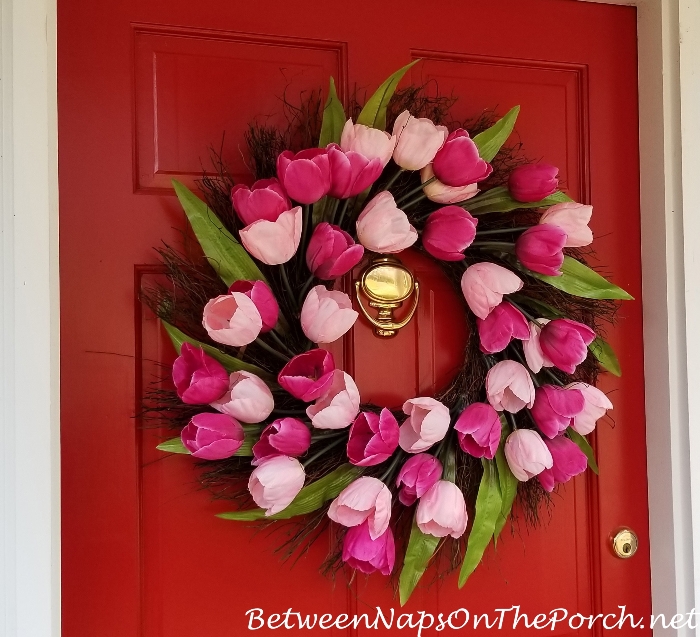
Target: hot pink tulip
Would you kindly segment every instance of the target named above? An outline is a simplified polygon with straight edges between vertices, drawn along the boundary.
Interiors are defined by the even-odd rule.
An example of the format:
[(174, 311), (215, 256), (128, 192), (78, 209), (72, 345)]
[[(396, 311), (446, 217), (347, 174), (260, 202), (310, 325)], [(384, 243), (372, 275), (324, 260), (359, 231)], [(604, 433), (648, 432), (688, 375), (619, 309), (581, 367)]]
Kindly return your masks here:
[(350, 375), (337, 369), (330, 373), (331, 381), (326, 387), (325, 393), (318, 398), (315, 403), (305, 410), (315, 428), (324, 429), (341, 429), (349, 426), (357, 416), (360, 406), (360, 396), (356, 384)]
[(303, 214), (300, 206), (280, 213), (274, 220), (258, 220), (240, 230), (241, 241), (246, 250), (255, 258), (268, 265), (277, 265), (288, 262), (297, 251), (301, 237)]
[(433, 161), (433, 170), (440, 181), (452, 187), (461, 187), (484, 180), (492, 173), (492, 166), (480, 157), (478, 148), (466, 130), (460, 128), (450, 133), (442, 147), (437, 153)]
[(537, 388), (535, 394), (535, 400), (531, 412), (532, 416), (540, 431), (546, 436), (551, 439), (564, 432), (572, 423), (572, 419), (584, 410), (584, 397), (581, 391), (574, 389), (566, 389), (547, 384)]
[(371, 538), (368, 521), (350, 528), (346, 533), (343, 543), (342, 560), (352, 568), (368, 574), (378, 571), (387, 576), (391, 574), (395, 563), (395, 545), (393, 533), (390, 527), (380, 536), (375, 539)]
[(529, 322), (529, 330), (530, 334), (528, 339), (523, 341), (523, 349), (528, 367), (535, 373), (539, 373), (543, 367), (553, 367), (553, 363), (544, 355), (540, 343), (540, 338), (542, 326), (546, 325), (550, 320), (541, 318), (534, 322)]
[(524, 340), (529, 339), (530, 333), (527, 321), (521, 312), (510, 303), (504, 301), (495, 307), (484, 320), (477, 317), (477, 326), (480, 338), (480, 347), (483, 352), (492, 354), (504, 350), (513, 338)]
[(328, 194), (339, 199), (345, 199), (357, 195), (374, 183), (381, 174), (384, 166), (379, 158), (370, 159), (355, 151), (344, 151), (336, 144), (329, 144), (327, 148), (330, 170), (331, 185)]
[(399, 443), (402, 449), (410, 453), (416, 453), (425, 451), (445, 437), (450, 424), (450, 416), (449, 409), (442, 403), (430, 397), (417, 397), (406, 401), (403, 405), (403, 411), (408, 417), (400, 427)]
[(540, 201), (552, 194), (558, 189), (558, 168), (545, 164), (528, 164), (515, 168), (512, 172), (509, 178), (508, 189), (515, 200), (522, 202), (535, 202)]
[(173, 364), (172, 377), (179, 397), (185, 404), (207, 404), (221, 396), (228, 387), (228, 374), (221, 364), (203, 351), (203, 349), (184, 342), (181, 347), (180, 354)]
[(286, 191), (293, 200), (303, 204), (315, 203), (328, 193), (331, 184), (329, 160), (326, 150), (315, 148), (303, 150), (295, 154), (288, 150), (281, 153), (277, 159), (277, 169), (278, 177)]
[(392, 194), (387, 191), (382, 191), (367, 204), (357, 219), (356, 226), (358, 239), (366, 248), (374, 252), (391, 254), (400, 252), (414, 244), (418, 238), (417, 231), (409, 222), (405, 213), (397, 207)]
[(595, 338), (595, 332), (587, 325), (568, 319), (556, 319), (549, 322), (542, 328), (539, 341), (544, 355), (559, 369), (569, 374), (574, 373), (576, 367), (586, 359), (588, 351), (588, 346)]
[(393, 129), (393, 133), (397, 140), (393, 156), (395, 163), (405, 170), (419, 170), (432, 162), (437, 152), (443, 145), (448, 136), (448, 129), (443, 126), (436, 126), (431, 120), (424, 118), (415, 118), (406, 110), (397, 117)]
[(245, 294), (252, 300), (261, 316), (262, 324), (261, 333), (266, 333), (273, 329), (277, 324), (279, 313), (279, 306), (270, 288), (265, 282), (258, 280), (254, 281), (242, 280), (237, 280), (229, 288), (229, 293), (238, 292)]
[(396, 144), (396, 138), (385, 131), (359, 124), (353, 125), (352, 120), (348, 119), (344, 126), (341, 136), (340, 146), (343, 151), (353, 151), (358, 153), (371, 160), (376, 158), (380, 160), (382, 166), (385, 166), (391, 158)]
[(351, 329), (358, 317), (358, 313), (352, 309), (352, 303), (348, 295), (343, 292), (335, 290), (327, 290), (322, 284), (312, 288), (307, 295), (301, 311), (300, 319), (303, 332), (313, 343), (324, 344), (334, 342)]
[(523, 287), (523, 281), (512, 271), (499, 265), (487, 262), (482, 262), (469, 266), (464, 273), (461, 280), (461, 288), (466, 301), (470, 309), (478, 318), (485, 319), (494, 308), (502, 302), (504, 294), (514, 293)]
[(293, 396), (305, 402), (310, 402), (315, 400), (325, 392), (332, 381), (331, 373), (335, 368), (334, 360), (332, 354), (324, 349), (316, 348), (292, 358), (279, 373), (278, 378), (279, 385)]
[(228, 415), (209, 413), (201, 413), (192, 417), (188, 424), (181, 432), (181, 441), (185, 448), (196, 458), (207, 460), (217, 460), (227, 458), (235, 454), (242, 445), (244, 440), (244, 430), (238, 421)]
[(456, 539), (462, 536), (466, 530), (468, 518), (463, 492), (452, 482), (445, 480), (438, 480), (419, 501), (416, 510), (415, 520), (418, 527), (423, 533), (437, 537), (451, 536)]
[(384, 407), (379, 415), (371, 412), (364, 412), (357, 416), (350, 429), (347, 447), (347, 454), (351, 463), (358, 466), (371, 466), (379, 464), (388, 459), (397, 448), (399, 439), (399, 425), (392, 413)]
[(238, 347), (249, 344), (257, 338), (262, 328), (262, 319), (257, 308), (251, 299), (243, 293), (235, 292), (230, 294), (218, 296), (207, 303), (203, 312), (203, 325), (209, 335), (214, 341), (231, 346)]
[(259, 220), (275, 221), (281, 213), (290, 209), (292, 205), (283, 188), (276, 178), (257, 180), (250, 188), (241, 184), (234, 186), (231, 191), (231, 198), (234, 209), (245, 226)]
[(399, 495), (399, 501), (406, 506), (411, 506), (417, 499), (421, 497), (441, 478), (443, 470), (441, 462), (434, 456), (424, 453), (420, 453), (409, 458), (404, 464), (399, 472), (396, 482), (396, 487), (400, 488)]
[(257, 465), (263, 460), (271, 456), (282, 455), (296, 457), (306, 453), (311, 443), (311, 434), (309, 428), (299, 419), (287, 417), (275, 420), (264, 428), (259, 439), (252, 448), (254, 458), (252, 464)]
[(309, 243), (306, 255), (306, 263), (309, 270), (315, 277), (325, 280), (334, 280), (344, 275), (350, 271), (362, 260), (364, 253), (364, 246), (356, 244), (350, 235), (339, 227), (322, 221), (315, 228)]
[(465, 258), (463, 253), (473, 242), (476, 232), (477, 220), (461, 207), (452, 205), (443, 207), (429, 215), (422, 234), (422, 242), (425, 250), (435, 258), (447, 261), (459, 261)]
[(564, 202), (553, 206), (544, 212), (540, 218), (539, 224), (549, 224), (557, 226), (566, 232), (567, 239), (564, 247), (583, 247), (591, 244), (593, 240), (593, 235), (591, 230), (588, 226), (592, 215), (593, 207), (575, 202)]
[(527, 268), (535, 272), (550, 276), (560, 276), (562, 273), (560, 269), (564, 260), (563, 247), (565, 246), (567, 237), (566, 232), (557, 226), (548, 224), (534, 226), (523, 232), (515, 242), (515, 253), (521, 263)]
[(599, 389), (591, 385), (581, 382), (575, 382), (566, 386), (567, 389), (578, 389), (583, 395), (585, 403), (583, 410), (573, 418), (572, 428), (582, 435), (588, 435), (595, 429), (597, 421), (605, 415), (607, 410), (613, 409), (613, 405), (606, 395)]
[(390, 519), (392, 498), (389, 490), (382, 481), (372, 477), (359, 477), (341, 492), (331, 503), (328, 513), (330, 519), (346, 527), (355, 527), (367, 521), (370, 538), (376, 541), (388, 528)]
[(429, 164), (420, 171), (421, 182), (424, 184), (423, 191), (429, 200), (441, 204), (453, 204), (465, 201), (475, 196), (479, 192), (478, 185), (475, 183), (460, 187), (454, 187), (448, 186), (436, 179), (433, 171), (432, 164)]
[(458, 433), (458, 441), (461, 448), (465, 453), (477, 458), (493, 459), (497, 451), (501, 435), (501, 421), (499, 415), (491, 405), (477, 402), (469, 405), (460, 415), (455, 424), (455, 429)]
[(274, 399), (268, 386), (256, 375), (246, 371), (239, 371), (231, 374), (229, 378), (229, 387), (227, 392), (219, 399), (211, 403), (212, 407), (245, 423), (256, 423), (261, 422), (269, 416), (274, 408)]
[(498, 361), (488, 372), (486, 379), (486, 390), (488, 400), (492, 407), (498, 411), (508, 411), (512, 413), (516, 413), (526, 406), (530, 408), (534, 405), (535, 389), (530, 374), (526, 368), (518, 362), (510, 360)]
[(294, 458), (282, 455), (277, 455), (263, 460), (251, 473), (248, 484), (248, 489), (254, 501), (259, 507), (266, 509), (265, 515), (270, 516), (280, 512), (292, 503), (303, 487), (305, 480), (305, 474), (304, 469), (300, 462)]
[(575, 443), (563, 435), (551, 440), (544, 441), (551, 454), (553, 461), (553, 468), (544, 470), (536, 476), (543, 488), (548, 492), (552, 492), (556, 484), (566, 483), (573, 477), (585, 471), (588, 463), (585, 455)]
[(547, 446), (536, 431), (527, 429), (518, 429), (510, 434), (506, 440), (504, 450), (506, 460), (513, 474), (519, 481), (524, 482), (548, 469), (552, 469), (553, 463), (552, 456)]

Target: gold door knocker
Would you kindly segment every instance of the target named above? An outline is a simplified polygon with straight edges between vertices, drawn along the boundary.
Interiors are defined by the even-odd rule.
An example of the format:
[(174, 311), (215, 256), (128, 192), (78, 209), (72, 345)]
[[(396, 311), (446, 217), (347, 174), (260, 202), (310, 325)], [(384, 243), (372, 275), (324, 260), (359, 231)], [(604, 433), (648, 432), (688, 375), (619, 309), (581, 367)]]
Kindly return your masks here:
[[(382, 337), (391, 337), (410, 322), (417, 308), (419, 299), (419, 284), (414, 278), (412, 273), (395, 257), (376, 257), (363, 272), (359, 280), (355, 284), (358, 303), (362, 312), (374, 327), (375, 335)], [(399, 322), (394, 322), (394, 311), (413, 295), (414, 297), (412, 307), (406, 316)], [(369, 306), (378, 309), (376, 318), (371, 316), (362, 303), (360, 296), (361, 292), (367, 299)]]

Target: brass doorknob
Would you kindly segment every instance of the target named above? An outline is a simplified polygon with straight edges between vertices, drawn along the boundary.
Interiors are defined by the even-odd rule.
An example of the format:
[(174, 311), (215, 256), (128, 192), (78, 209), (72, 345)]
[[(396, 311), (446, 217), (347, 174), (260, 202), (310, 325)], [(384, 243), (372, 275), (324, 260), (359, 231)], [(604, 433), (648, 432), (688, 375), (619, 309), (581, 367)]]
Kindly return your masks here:
[(612, 545), (613, 551), (617, 557), (624, 559), (631, 558), (637, 552), (638, 546), (638, 539), (635, 533), (630, 529), (625, 528), (618, 531), (612, 539)]

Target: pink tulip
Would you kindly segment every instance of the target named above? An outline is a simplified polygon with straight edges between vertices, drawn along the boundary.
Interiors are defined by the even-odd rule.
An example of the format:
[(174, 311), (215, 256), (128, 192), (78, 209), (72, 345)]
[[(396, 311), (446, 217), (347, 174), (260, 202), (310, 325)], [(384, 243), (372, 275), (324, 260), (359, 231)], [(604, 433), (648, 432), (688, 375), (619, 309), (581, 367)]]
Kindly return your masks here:
[(544, 355), (540, 343), (540, 338), (542, 326), (546, 325), (550, 320), (541, 318), (534, 322), (529, 322), (529, 330), (530, 334), (528, 339), (523, 341), (523, 349), (528, 367), (535, 373), (539, 373), (543, 367), (553, 367), (553, 363)]
[(400, 488), (399, 495), (399, 501), (406, 506), (411, 506), (417, 499), (421, 497), (441, 478), (443, 470), (441, 462), (434, 456), (424, 453), (420, 453), (409, 458), (404, 464), (399, 472), (396, 482), (396, 487)]
[(431, 120), (424, 118), (415, 118), (406, 110), (397, 117), (393, 129), (393, 134), (398, 139), (393, 155), (395, 163), (405, 170), (419, 170), (432, 162), (437, 152), (443, 145), (448, 136), (448, 129), (443, 126), (436, 126)]
[(257, 308), (251, 299), (243, 293), (235, 292), (230, 294), (218, 296), (207, 303), (203, 311), (203, 325), (212, 340), (227, 345), (238, 347), (249, 344), (257, 338), (262, 328), (262, 319)]
[(440, 181), (452, 187), (461, 187), (484, 180), (492, 173), (492, 166), (480, 157), (478, 148), (466, 130), (459, 128), (449, 134), (444, 144), (437, 153), (433, 161), (433, 170)]
[(422, 242), (425, 250), (435, 258), (447, 261), (459, 261), (465, 258), (463, 253), (473, 242), (476, 232), (477, 220), (461, 207), (452, 205), (443, 207), (429, 215), (422, 234)]
[(299, 419), (288, 417), (275, 420), (264, 428), (259, 439), (252, 448), (254, 458), (251, 464), (258, 465), (262, 461), (270, 457), (280, 455), (298, 457), (307, 451), (311, 443), (311, 434), (309, 428)]
[(515, 200), (522, 202), (534, 202), (541, 201), (558, 190), (558, 168), (545, 164), (527, 164), (515, 168), (510, 175), (508, 186), (510, 193)]
[(547, 384), (537, 388), (535, 394), (535, 400), (531, 412), (532, 416), (540, 431), (551, 440), (565, 431), (571, 424), (574, 417), (581, 413), (584, 408), (584, 397), (582, 392), (576, 389), (566, 389)]
[(557, 226), (549, 224), (531, 226), (519, 236), (515, 244), (515, 253), (521, 263), (527, 268), (534, 272), (550, 276), (560, 276), (562, 273), (560, 269), (564, 260), (563, 248), (566, 243), (567, 237), (566, 232)]
[(251, 473), (248, 484), (248, 489), (254, 501), (259, 507), (266, 509), (265, 515), (270, 516), (280, 512), (292, 503), (303, 487), (305, 480), (305, 474), (304, 469), (300, 462), (294, 458), (282, 455), (278, 455), (263, 460)]
[(449, 535), (455, 538), (461, 537), (466, 530), (468, 520), (464, 496), (461, 490), (452, 482), (445, 480), (438, 480), (419, 501), (416, 510), (415, 518), (417, 526), (423, 533), (437, 537), (444, 537)]
[(316, 348), (292, 358), (279, 373), (278, 378), (279, 385), (294, 397), (306, 402), (314, 401), (325, 392), (332, 381), (331, 373), (335, 368), (334, 360), (332, 354), (324, 349)]
[(477, 318), (477, 326), (480, 338), (480, 347), (482, 352), (493, 354), (505, 350), (513, 337), (524, 341), (530, 338), (528, 322), (520, 311), (507, 301), (503, 301), (493, 309), (485, 319)]
[(575, 443), (563, 435), (551, 440), (544, 441), (551, 454), (553, 461), (553, 468), (544, 470), (536, 476), (543, 488), (548, 492), (552, 492), (556, 484), (566, 483), (573, 477), (585, 471), (588, 463), (585, 455)]
[(312, 288), (307, 295), (302, 308), (300, 318), (302, 329), (305, 335), (314, 343), (323, 344), (334, 342), (351, 329), (358, 317), (358, 313), (352, 309), (352, 303), (348, 295), (343, 292), (335, 290), (327, 290), (322, 284)]
[(234, 209), (245, 226), (249, 225), (259, 220), (275, 221), (281, 213), (290, 209), (292, 205), (283, 188), (276, 178), (257, 180), (250, 188), (241, 184), (234, 186), (231, 191), (231, 198)]
[(256, 423), (261, 422), (269, 416), (274, 408), (274, 399), (269, 388), (258, 376), (246, 371), (238, 371), (231, 374), (229, 378), (229, 387), (227, 393), (217, 400), (212, 402), (211, 406), (222, 413), (229, 415), (244, 423)]
[(340, 199), (345, 199), (357, 195), (373, 184), (381, 174), (384, 166), (379, 158), (370, 159), (355, 151), (344, 151), (336, 144), (330, 143), (327, 148), (330, 170), (331, 185), (328, 194), (333, 197)]
[(478, 318), (485, 319), (494, 308), (502, 302), (504, 294), (514, 293), (523, 287), (523, 281), (512, 271), (499, 265), (487, 262), (470, 265), (464, 273), (461, 280), (461, 288), (466, 301), (470, 309)]
[(432, 164), (428, 164), (420, 172), (421, 181), (424, 185), (423, 190), (428, 199), (436, 203), (445, 204), (453, 204), (465, 201), (475, 196), (479, 191), (478, 187), (476, 183), (469, 184), (461, 187), (450, 187), (436, 179), (430, 181), (434, 176)]
[(347, 446), (347, 454), (351, 463), (358, 466), (371, 466), (379, 464), (388, 459), (397, 448), (399, 439), (399, 425), (392, 413), (384, 407), (379, 415), (371, 412), (364, 412), (359, 414), (351, 426)]
[(449, 409), (442, 403), (432, 398), (426, 397), (417, 397), (406, 401), (403, 405), (403, 411), (408, 417), (400, 427), (399, 443), (402, 449), (410, 453), (416, 453), (425, 451), (444, 438), (448, 430), (451, 421)]
[(375, 539), (371, 538), (368, 521), (359, 525), (348, 529), (343, 542), (342, 560), (352, 568), (369, 575), (377, 570), (385, 576), (391, 575), (395, 562), (395, 544), (392, 529), (388, 527), (385, 532)]
[(588, 226), (592, 215), (593, 206), (572, 202), (564, 202), (551, 207), (542, 214), (539, 223), (555, 225), (564, 230), (567, 236), (565, 247), (583, 247), (591, 244), (593, 240), (593, 235), (591, 230)]
[(397, 207), (392, 194), (387, 191), (382, 191), (373, 198), (365, 207), (357, 219), (356, 226), (358, 239), (366, 248), (374, 252), (391, 254), (400, 252), (414, 244), (418, 238), (417, 231), (409, 222), (405, 213)]
[(340, 146), (342, 150), (346, 152), (353, 151), (358, 153), (370, 160), (379, 159), (383, 168), (388, 162), (392, 156), (396, 143), (396, 138), (388, 133), (384, 131), (359, 124), (353, 125), (352, 120), (348, 119), (344, 126), (341, 136)]
[(326, 150), (317, 148), (303, 150), (295, 154), (288, 150), (281, 153), (277, 159), (277, 169), (278, 177), (286, 191), (293, 200), (303, 204), (315, 203), (328, 193), (331, 184), (330, 175), (329, 159)]
[(309, 270), (315, 277), (325, 280), (334, 280), (344, 275), (350, 271), (362, 260), (364, 253), (364, 246), (356, 244), (350, 235), (339, 227), (322, 221), (315, 228), (309, 243), (306, 255), (306, 263)]
[(324, 429), (341, 429), (349, 426), (355, 420), (360, 408), (360, 396), (356, 384), (350, 375), (337, 369), (330, 373), (331, 381), (326, 387), (326, 391), (314, 403), (305, 410), (315, 428)]
[(382, 481), (372, 477), (359, 477), (341, 492), (331, 503), (328, 513), (330, 519), (346, 527), (354, 527), (362, 524), (367, 520), (369, 535), (374, 541), (381, 536), (388, 528), (390, 519), (392, 498), (389, 490)]
[(586, 359), (588, 352), (588, 346), (595, 338), (595, 332), (587, 325), (568, 319), (556, 319), (549, 322), (542, 328), (539, 341), (544, 355), (559, 369), (569, 374), (574, 373), (576, 367)]
[(217, 460), (227, 458), (235, 454), (242, 445), (244, 440), (244, 430), (238, 421), (228, 415), (209, 413), (201, 413), (192, 417), (188, 424), (181, 432), (181, 441), (185, 448), (196, 458), (207, 460)]
[(172, 371), (172, 377), (179, 397), (185, 404), (207, 404), (221, 396), (228, 387), (228, 374), (221, 364), (203, 351), (203, 349), (184, 342), (181, 347), (180, 354), (173, 364)]
[(269, 287), (265, 282), (258, 280), (254, 281), (242, 280), (237, 280), (229, 288), (229, 293), (238, 292), (242, 293), (249, 297), (255, 305), (261, 317), (262, 323), (261, 333), (266, 333), (273, 329), (277, 324), (279, 313), (279, 307), (274, 295)]
[(552, 456), (547, 446), (536, 431), (527, 429), (518, 429), (510, 434), (506, 440), (504, 450), (506, 460), (513, 474), (519, 481), (524, 482), (548, 469), (552, 469), (553, 463)]
[(613, 409), (613, 405), (606, 395), (599, 389), (591, 385), (581, 382), (576, 382), (566, 385), (566, 389), (578, 389), (583, 395), (585, 403), (583, 410), (573, 418), (572, 428), (582, 435), (588, 435), (595, 429), (597, 421), (605, 415), (607, 410)]
[(512, 413), (516, 413), (526, 406), (530, 408), (534, 405), (535, 389), (530, 374), (526, 368), (518, 362), (510, 360), (504, 360), (496, 363), (488, 372), (486, 378), (486, 390), (488, 400), (492, 407), (498, 411), (508, 411)]
[(497, 451), (500, 440), (502, 427), (499, 415), (491, 405), (478, 402), (469, 405), (460, 415), (456, 422), (454, 427), (458, 434), (458, 441), (461, 448), (465, 453), (477, 458), (493, 459)]
[(258, 220), (240, 230), (241, 241), (246, 250), (255, 258), (268, 265), (277, 265), (288, 262), (297, 251), (301, 237), (303, 215), (301, 207), (297, 206), (278, 215), (275, 220)]

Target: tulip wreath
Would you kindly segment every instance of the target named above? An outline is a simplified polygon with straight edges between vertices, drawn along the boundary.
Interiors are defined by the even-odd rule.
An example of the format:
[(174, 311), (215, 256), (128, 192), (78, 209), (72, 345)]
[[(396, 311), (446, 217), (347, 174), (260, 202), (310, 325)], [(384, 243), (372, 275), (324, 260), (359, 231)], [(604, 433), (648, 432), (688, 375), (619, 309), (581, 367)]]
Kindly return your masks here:
[[(159, 249), (168, 282), (145, 289), (142, 297), (161, 319), (179, 355), (172, 368), (173, 388), (153, 387), (146, 400), (145, 414), (159, 417), (181, 434), (158, 445), (164, 451), (190, 454), (199, 460), (204, 484), (236, 502), (236, 510), (218, 517), (246, 521), (301, 520), (288, 534), (282, 547), (290, 554), (309, 546), (331, 524), (338, 541), (323, 570), (335, 573), (343, 564), (365, 573), (396, 574), (400, 601), (405, 603), (438, 550), (450, 568), (458, 568), (461, 588), (516, 510), (533, 520), (540, 504), (555, 487), (589, 468), (597, 472), (593, 451), (585, 438), (613, 405), (593, 384), (600, 367), (619, 376), (618, 359), (600, 335), (602, 324), (613, 319), (618, 300), (632, 298), (584, 264), (593, 238), (588, 225), (593, 207), (574, 202), (558, 188), (557, 167), (523, 160), (519, 148), (505, 145), (519, 113), (517, 106), (499, 119), (492, 113), (462, 124), (448, 121), (450, 98), (428, 97), (424, 88), (396, 89), (410, 65), (392, 74), (364, 104), (349, 104), (349, 120), (331, 81), (326, 106), (312, 98), (294, 112), (287, 130), (252, 125), (247, 133), (250, 164), (257, 180), (251, 187), (233, 182), (219, 158), (216, 172), (200, 182), (205, 202), (177, 181), (173, 185), (199, 245)], [(359, 315), (339, 281), (370, 255), (399, 253), (412, 246), (437, 260), (464, 300), (470, 335), (462, 366), (451, 385), (439, 395), (412, 397), (398, 411), (363, 403), (356, 384), (324, 347), (350, 331)]]

